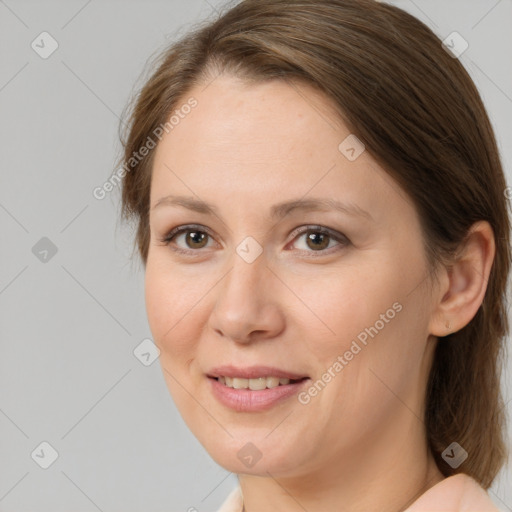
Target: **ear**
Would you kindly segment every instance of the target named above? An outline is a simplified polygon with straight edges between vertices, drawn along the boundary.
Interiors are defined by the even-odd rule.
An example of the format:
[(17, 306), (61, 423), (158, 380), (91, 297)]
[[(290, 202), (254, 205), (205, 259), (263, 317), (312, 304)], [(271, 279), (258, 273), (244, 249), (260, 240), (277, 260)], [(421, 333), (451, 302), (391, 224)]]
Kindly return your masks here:
[(495, 242), (493, 230), (487, 221), (478, 221), (471, 227), (465, 240), (459, 249), (451, 268), (443, 270), (442, 285), (438, 290), (437, 301), (429, 324), (430, 334), (441, 337), (457, 331), (466, 326), (474, 317), (483, 301), (487, 287), (488, 280), (495, 254)]

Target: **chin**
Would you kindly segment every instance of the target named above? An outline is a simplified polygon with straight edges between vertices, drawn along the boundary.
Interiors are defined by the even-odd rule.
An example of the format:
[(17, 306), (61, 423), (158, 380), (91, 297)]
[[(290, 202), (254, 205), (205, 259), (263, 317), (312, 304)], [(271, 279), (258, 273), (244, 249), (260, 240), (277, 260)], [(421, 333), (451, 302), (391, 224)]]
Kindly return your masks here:
[(267, 427), (264, 432), (254, 430), (254, 434), (237, 435), (236, 426), (225, 425), (233, 438), (223, 431), (222, 437), (224, 441), (212, 440), (212, 431), (196, 436), (210, 456), (217, 464), (229, 471), (237, 474), (241, 473), (268, 477), (268, 474), (285, 476), (293, 472), (303, 463), (296, 459), (297, 451), (297, 443), (285, 447), (278, 436), (272, 441), (271, 437), (264, 439), (270, 431)]

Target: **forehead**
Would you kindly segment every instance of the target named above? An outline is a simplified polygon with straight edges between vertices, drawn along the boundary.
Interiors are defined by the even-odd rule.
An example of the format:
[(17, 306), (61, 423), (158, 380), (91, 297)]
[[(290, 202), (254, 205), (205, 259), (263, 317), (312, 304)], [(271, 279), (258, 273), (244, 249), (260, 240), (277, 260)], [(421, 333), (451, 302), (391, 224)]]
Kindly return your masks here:
[(287, 159), (298, 160), (314, 147), (318, 148), (320, 144), (332, 152), (337, 149), (341, 122), (337, 117), (329, 100), (309, 86), (289, 83), (279, 80), (274, 80), (250, 85), (231, 76), (220, 76), (208, 84), (195, 87), (178, 102), (176, 111), (192, 97), (198, 104), (176, 124), (159, 145), (159, 150), (168, 145), (179, 152), (181, 148), (189, 148), (192, 143), (196, 146), (193, 154), (187, 154), (187, 158), (199, 159), (206, 154), (209, 158), (212, 152), (218, 151), (217, 157), (227, 160), (251, 155), (251, 162), (257, 163), (258, 159), (254, 158), (259, 152), (261, 161), (273, 160), (278, 162)]
[(398, 186), (364, 150), (357, 159), (350, 161), (340, 150), (347, 138), (353, 137), (337, 113), (331, 100), (310, 86), (278, 80), (249, 84), (231, 76), (221, 76), (209, 84), (196, 86), (179, 101), (176, 110), (193, 98), (196, 103), (162, 139), (156, 149), (153, 171), (151, 204), (155, 203), (164, 193), (183, 192), (193, 195), (215, 194), (247, 201), (303, 196), (310, 193), (340, 197), (349, 202), (365, 204), (389, 201), (394, 193), (400, 193)]

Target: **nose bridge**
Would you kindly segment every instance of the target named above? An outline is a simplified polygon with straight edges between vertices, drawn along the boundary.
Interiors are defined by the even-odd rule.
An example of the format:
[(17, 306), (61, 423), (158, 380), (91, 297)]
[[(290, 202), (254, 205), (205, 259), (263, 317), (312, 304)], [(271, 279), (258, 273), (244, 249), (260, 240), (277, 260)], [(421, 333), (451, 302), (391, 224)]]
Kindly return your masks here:
[(265, 257), (261, 255), (251, 262), (246, 260), (237, 253), (233, 254), (231, 265), (231, 269), (226, 276), (222, 285), (218, 302), (223, 301), (226, 306), (235, 309), (234, 306), (242, 307), (246, 309), (260, 307), (265, 304), (265, 284), (269, 276), (269, 271), (266, 267)]
[(226, 285), (230, 294), (233, 293), (237, 294), (247, 292), (247, 288), (251, 289), (258, 295), (258, 287), (261, 282), (269, 277), (268, 275), (269, 271), (266, 267), (266, 254), (261, 243), (252, 236), (249, 235), (242, 238), (240, 242), (236, 245), (230, 259), (231, 270), (226, 277)]
[(263, 331), (272, 332), (279, 328), (282, 319), (279, 313), (275, 295), (271, 291), (269, 280), (273, 278), (273, 274), (266, 266), (266, 261), (263, 252), (253, 258), (246, 258), (253, 248), (249, 244), (249, 250), (245, 252), (239, 250), (248, 248), (243, 242), (236, 250), (230, 262), (230, 270), (219, 285), (211, 320), (213, 328), (227, 337), (237, 340), (246, 340), (252, 331)]

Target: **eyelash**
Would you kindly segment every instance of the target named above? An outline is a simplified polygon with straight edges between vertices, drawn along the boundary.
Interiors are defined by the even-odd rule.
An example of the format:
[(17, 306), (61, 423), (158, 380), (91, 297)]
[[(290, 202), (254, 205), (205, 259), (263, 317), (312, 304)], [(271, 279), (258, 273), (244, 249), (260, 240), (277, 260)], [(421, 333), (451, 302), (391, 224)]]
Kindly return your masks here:
[[(301, 231), (295, 231), (293, 240), (299, 236), (309, 233), (320, 233), (328, 236), (332, 239), (338, 242), (338, 246), (328, 248), (317, 251), (310, 251), (300, 250), (309, 253), (318, 253), (318, 256), (307, 256), (315, 258), (333, 253), (332, 249), (340, 246), (342, 248), (350, 244), (350, 240), (342, 234), (319, 225), (309, 225), (298, 229)], [(170, 247), (173, 239), (181, 234), (191, 232), (197, 232), (206, 234), (213, 239), (213, 235), (209, 229), (200, 225), (186, 225), (180, 226), (173, 229), (162, 238), (158, 238), (162, 245)], [(171, 247), (172, 250), (178, 253), (194, 256), (198, 256), (202, 249), (184, 249), (177, 247)]]

